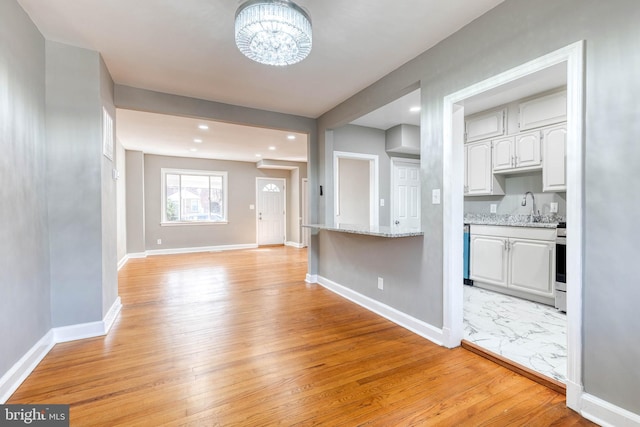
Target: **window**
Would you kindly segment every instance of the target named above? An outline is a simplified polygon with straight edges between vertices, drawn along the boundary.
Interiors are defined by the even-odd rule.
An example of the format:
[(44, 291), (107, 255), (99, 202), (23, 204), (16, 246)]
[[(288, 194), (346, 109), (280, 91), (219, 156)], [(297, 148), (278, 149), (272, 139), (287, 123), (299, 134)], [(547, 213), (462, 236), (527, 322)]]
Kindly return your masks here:
[(222, 223), (227, 223), (227, 172), (166, 169), (162, 169), (162, 224), (195, 223), (209, 223), (213, 222)]

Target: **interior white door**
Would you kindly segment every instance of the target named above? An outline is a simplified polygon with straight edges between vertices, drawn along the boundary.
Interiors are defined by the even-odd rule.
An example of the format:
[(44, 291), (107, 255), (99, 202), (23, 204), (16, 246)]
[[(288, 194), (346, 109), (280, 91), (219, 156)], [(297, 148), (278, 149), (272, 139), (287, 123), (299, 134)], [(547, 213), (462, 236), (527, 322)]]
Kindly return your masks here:
[(414, 162), (407, 160), (394, 160), (392, 174), (393, 179), (392, 212), (392, 226), (405, 227), (415, 229), (419, 229), (421, 224), (420, 211), (420, 167), (419, 162)]
[(285, 184), (283, 179), (277, 179), (257, 178), (257, 241), (258, 245), (269, 245), (284, 244), (285, 238), (285, 220), (286, 216), (285, 205)]

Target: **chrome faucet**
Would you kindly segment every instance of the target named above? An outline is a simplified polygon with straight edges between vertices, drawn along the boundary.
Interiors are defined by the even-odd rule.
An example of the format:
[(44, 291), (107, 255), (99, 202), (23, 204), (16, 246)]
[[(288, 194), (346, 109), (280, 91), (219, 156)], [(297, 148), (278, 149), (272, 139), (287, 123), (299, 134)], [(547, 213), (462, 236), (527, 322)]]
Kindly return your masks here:
[(531, 195), (532, 200), (531, 221), (535, 222), (536, 211), (535, 206), (535, 198), (534, 194), (530, 191), (527, 191), (524, 195), (521, 204), (521, 206), (526, 206), (527, 202), (527, 195)]

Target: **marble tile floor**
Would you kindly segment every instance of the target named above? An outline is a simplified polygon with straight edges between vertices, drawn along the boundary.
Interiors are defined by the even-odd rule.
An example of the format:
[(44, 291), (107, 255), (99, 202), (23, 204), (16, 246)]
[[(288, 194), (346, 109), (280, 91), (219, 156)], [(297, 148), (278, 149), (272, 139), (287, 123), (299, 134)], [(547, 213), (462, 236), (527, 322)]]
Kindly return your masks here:
[(464, 286), (464, 339), (549, 377), (562, 382), (566, 382), (567, 348), (566, 332), (567, 326), (566, 314), (558, 311), (553, 307), (470, 286)]

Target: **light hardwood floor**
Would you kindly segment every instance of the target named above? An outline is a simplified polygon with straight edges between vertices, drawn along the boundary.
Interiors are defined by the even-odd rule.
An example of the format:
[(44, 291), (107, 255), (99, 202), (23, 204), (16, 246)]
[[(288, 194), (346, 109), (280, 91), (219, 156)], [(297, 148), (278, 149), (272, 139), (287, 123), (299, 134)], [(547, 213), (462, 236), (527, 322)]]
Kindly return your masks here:
[(253, 250), (149, 257), (130, 261), (119, 273), (119, 291), (124, 308), (108, 336), (57, 345), (7, 403), (62, 403), (71, 404), (71, 426), (156, 426), (165, 425), (222, 426), (318, 425), (337, 426), (506, 426), (593, 425), (565, 406), (564, 396), (461, 348), (448, 351), (316, 285), (305, 284), (306, 251), (287, 247), (272, 247)]

